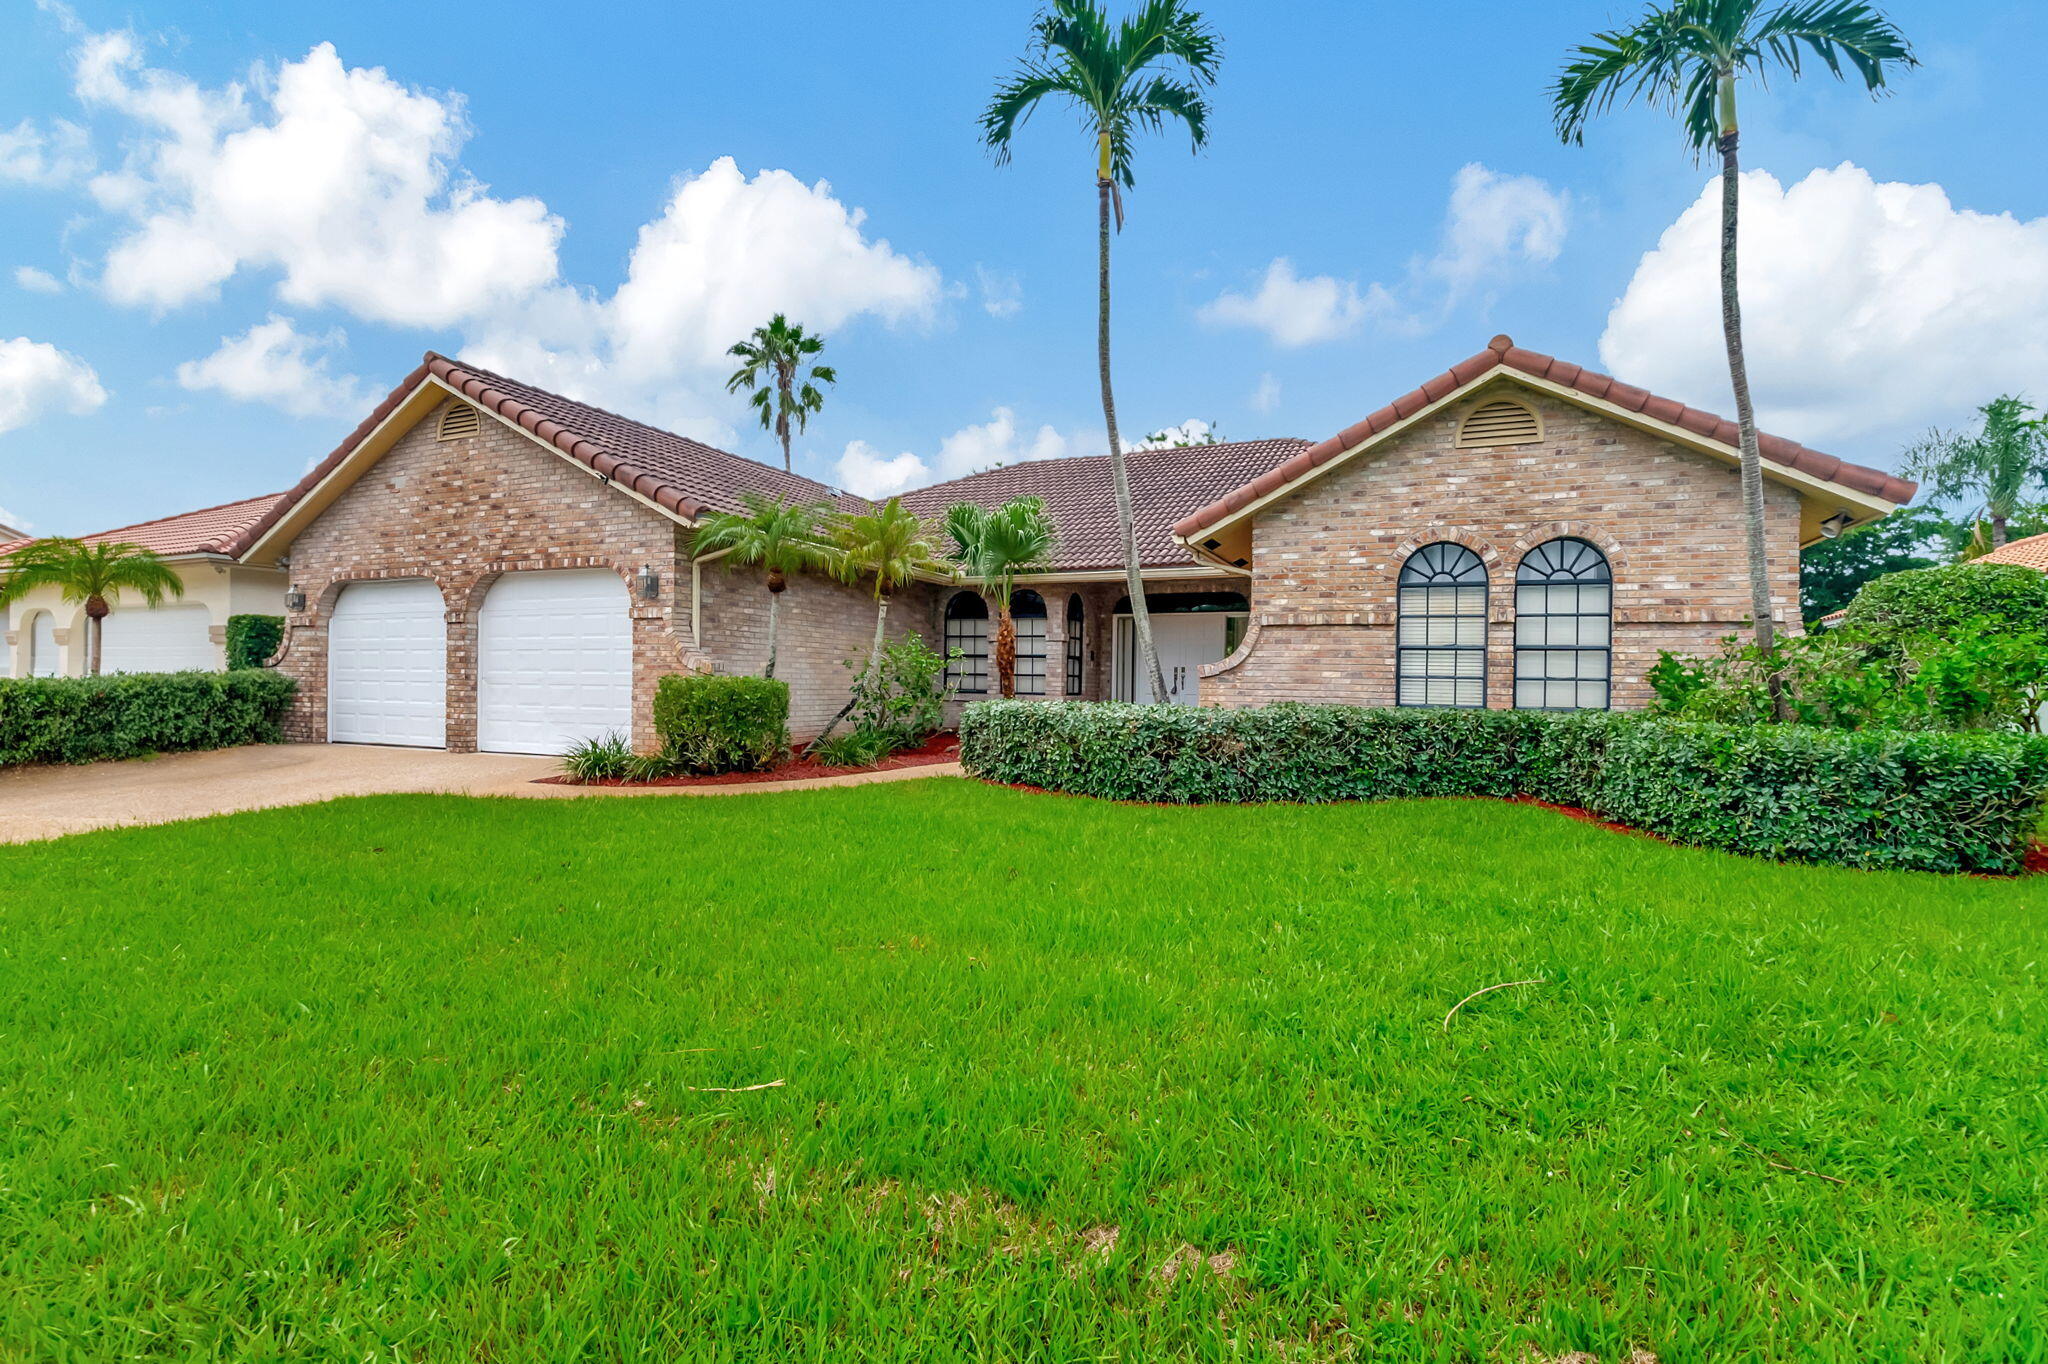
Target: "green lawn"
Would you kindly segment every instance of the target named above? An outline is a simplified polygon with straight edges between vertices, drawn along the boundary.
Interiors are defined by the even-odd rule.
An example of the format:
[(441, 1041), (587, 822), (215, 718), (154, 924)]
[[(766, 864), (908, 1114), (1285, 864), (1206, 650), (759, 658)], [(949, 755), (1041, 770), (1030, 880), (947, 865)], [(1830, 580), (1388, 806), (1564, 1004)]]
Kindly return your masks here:
[[(392, 796), (0, 849), (0, 1359), (667, 1360), (1528, 1359), (1582, 1349), (1607, 1360), (1971, 1360), (2048, 1358), (2048, 884), (1780, 867), (1608, 833), (1533, 807), (1454, 801), (1312, 808), (1135, 809), (936, 780), (789, 796), (528, 802)], [(1468, 1003), (1444, 1032), (1445, 1011), (1483, 985), (1543, 977)]]

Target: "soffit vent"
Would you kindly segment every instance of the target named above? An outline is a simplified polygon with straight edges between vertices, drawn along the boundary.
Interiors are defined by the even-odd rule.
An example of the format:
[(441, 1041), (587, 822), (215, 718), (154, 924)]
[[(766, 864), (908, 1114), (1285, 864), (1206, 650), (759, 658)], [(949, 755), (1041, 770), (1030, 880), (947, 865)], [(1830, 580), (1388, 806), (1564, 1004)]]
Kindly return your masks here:
[(439, 420), (437, 440), (450, 440), (478, 435), (481, 428), (481, 416), (476, 407), (463, 403), (452, 403), (443, 410)]
[(1456, 443), (1459, 448), (1503, 446), (1536, 443), (1542, 436), (1540, 419), (1534, 411), (1521, 403), (1510, 400), (1498, 400), (1482, 404), (1467, 415), (1460, 427)]

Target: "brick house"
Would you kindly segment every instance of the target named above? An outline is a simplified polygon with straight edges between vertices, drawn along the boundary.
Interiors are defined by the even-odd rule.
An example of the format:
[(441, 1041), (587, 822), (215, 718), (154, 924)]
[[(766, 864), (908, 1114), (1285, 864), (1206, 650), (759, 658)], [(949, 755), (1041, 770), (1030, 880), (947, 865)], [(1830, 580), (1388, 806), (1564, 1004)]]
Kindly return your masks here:
[[(1749, 598), (1732, 425), (1502, 339), (1328, 441), (1260, 440), (1130, 454), (1145, 590), (1172, 702), (1236, 705), (1291, 699), (1422, 705), (1637, 706), (1646, 698), (1642, 674), (1661, 648), (1701, 650), (1747, 621)], [(292, 737), (554, 752), (569, 738), (616, 728), (648, 747), (657, 678), (684, 669), (756, 673), (764, 663), (767, 596), (759, 574), (692, 557), (695, 528), (748, 490), (858, 509), (861, 498), (432, 353), (353, 433), (238, 538), (239, 560), (287, 576), (288, 631), (278, 665), (300, 680)], [(952, 502), (1043, 496), (1061, 531), (1056, 566), (1017, 594), (1020, 694), (1049, 697), (1151, 699), (1134, 654), (1106, 456), (1020, 463), (905, 494), (905, 505), (935, 521)], [(1797, 628), (1798, 549), (1826, 532), (1879, 517), (1912, 498), (1913, 485), (1769, 436), (1763, 440), (1774, 591), (1785, 627)], [(866, 591), (804, 575), (783, 598), (778, 674), (792, 685), (792, 729), (803, 738), (836, 712), (873, 629), (875, 603)], [(930, 580), (897, 595), (891, 627), (962, 651), (947, 684), (963, 700), (989, 691), (989, 608), (974, 584)]]

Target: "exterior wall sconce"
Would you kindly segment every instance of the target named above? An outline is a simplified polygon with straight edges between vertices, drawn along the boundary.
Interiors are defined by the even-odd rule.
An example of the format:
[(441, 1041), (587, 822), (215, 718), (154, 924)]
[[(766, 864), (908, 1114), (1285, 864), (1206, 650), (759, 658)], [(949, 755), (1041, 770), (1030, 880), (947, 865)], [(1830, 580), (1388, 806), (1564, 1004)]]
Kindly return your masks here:
[(285, 595), (285, 604), (287, 611), (295, 613), (303, 612), (306, 607), (306, 597), (302, 589), (294, 583), (288, 589)]
[(1831, 540), (1838, 538), (1852, 523), (1852, 518), (1846, 511), (1840, 511), (1822, 521), (1820, 529), (1824, 538)]
[(660, 578), (653, 566), (643, 566), (636, 576), (637, 595), (644, 601), (653, 601), (658, 599), (660, 590)]

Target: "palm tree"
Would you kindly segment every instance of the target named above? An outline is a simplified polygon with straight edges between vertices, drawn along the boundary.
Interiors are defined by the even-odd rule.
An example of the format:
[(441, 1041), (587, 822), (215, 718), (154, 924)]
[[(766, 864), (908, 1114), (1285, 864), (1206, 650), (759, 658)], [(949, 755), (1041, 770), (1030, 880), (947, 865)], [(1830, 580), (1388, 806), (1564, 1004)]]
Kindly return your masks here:
[(1555, 124), (1566, 144), (1582, 145), (1587, 122), (1616, 104), (1640, 100), (1678, 115), (1696, 159), (1713, 144), (1721, 156), (1722, 202), (1721, 281), (1723, 330), (1737, 413), (1754, 632), (1757, 646), (1769, 652), (1774, 640), (1764, 526), (1761, 464), (1742, 339), (1737, 278), (1737, 250), (1739, 189), (1737, 85), (1744, 76), (1763, 82), (1773, 71), (1799, 78), (1805, 58), (1817, 60), (1839, 79), (1850, 67), (1873, 95), (1884, 90), (1888, 66), (1918, 64), (1902, 34), (1881, 12), (1859, 0), (1790, 0), (1765, 13), (1762, 0), (1674, 0), (1651, 8), (1633, 28), (1601, 33), (1575, 51), (1553, 89)]
[(996, 600), (997, 626), (994, 650), (999, 697), (1014, 697), (1016, 641), (1011, 605), (1017, 574), (1050, 568), (1056, 538), (1054, 525), (1041, 498), (1019, 497), (992, 509), (965, 502), (953, 505), (947, 513), (946, 528), (955, 545), (951, 557)]
[(1112, 206), (1120, 230), (1123, 219), (1121, 189), (1133, 188), (1132, 145), (1137, 131), (1162, 131), (1170, 121), (1185, 126), (1196, 152), (1206, 145), (1209, 107), (1203, 90), (1214, 82), (1220, 60), (1219, 40), (1201, 15), (1180, 0), (1143, 0), (1135, 13), (1114, 25), (1098, 0), (1057, 0), (1036, 19), (1029, 49), (1010, 79), (999, 88), (981, 119), (982, 138), (1000, 166), (1009, 160), (1015, 134), (1042, 100), (1054, 97), (1079, 113), (1096, 138), (1095, 176), (1098, 201), (1098, 368), (1128, 589), (1137, 643), (1157, 698), (1167, 694), (1153, 641), (1141, 576), (1128, 471), (1118, 432), (1110, 362), (1110, 254)]
[(744, 512), (717, 513), (707, 517), (692, 546), (693, 558), (723, 550), (727, 569), (744, 565), (765, 567), (770, 602), (767, 636), (767, 661), (763, 676), (772, 680), (775, 674), (780, 596), (788, 589), (787, 575), (824, 563), (829, 552), (820, 539), (820, 522), (831, 513), (825, 503), (790, 503), (755, 492), (741, 493)]
[(1982, 420), (1976, 436), (1936, 430), (1907, 451), (1905, 465), (1908, 476), (1929, 482), (1934, 497), (1945, 500), (1969, 494), (1981, 496), (1981, 510), (1971, 515), (1989, 520), (1991, 550), (2004, 546), (2008, 539), (2008, 522), (2021, 511), (2026, 486), (2048, 479), (2048, 421), (2020, 399), (2007, 394), (1983, 405), (1979, 410)]
[[(876, 625), (864, 675), (872, 676), (881, 656), (892, 594), (921, 576), (950, 576), (950, 567), (940, 559), (922, 521), (893, 497), (873, 513), (841, 515), (833, 530), (833, 571), (842, 581), (852, 584), (870, 581), (877, 605)], [(809, 747), (814, 750), (851, 711), (857, 697), (851, 697)]]
[(0, 609), (4, 609), (34, 589), (46, 586), (56, 587), (67, 604), (83, 602), (88, 623), (87, 675), (98, 676), (101, 670), (103, 623), (111, 608), (108, 598), (127, 592), (137, 595), (150, 607), (160, 606), (166, 597), (182, 597), (184, 590), (181, 578), (152, 551), (130, 542), (104, 542), (88, 545), (77, 539), (51, 538), (30, 542), (0, 561)]
[(761, 426), (774, 431), (782, 447), (786, 471), (792, 471), (791, 421), (799, 431), (806, 428), (809, 416), (822, 410), (824, 396), (818, 384), (836, 384), (836, 371), (830, 366), (805, 363), (823, 351), (824, 338), (806, 334), (801, 324), (792, 324), (778, 311), (767, 324), (756, 328), (749, 339), (732, 345), (727, 354), (745, 362), (727, 379), (727, 392), (752, 391), (751, 403), (758, 413)]

